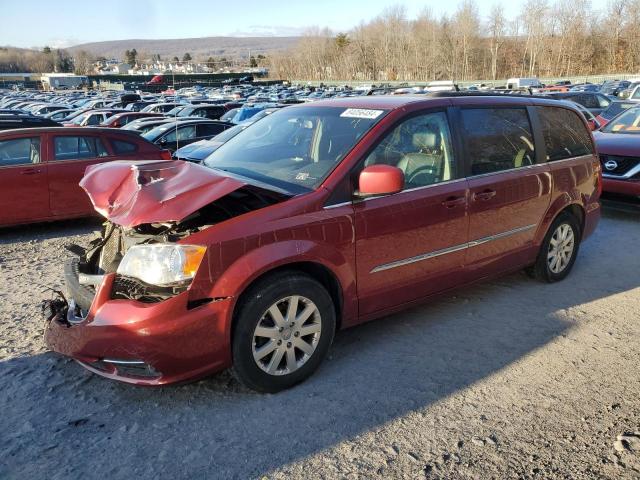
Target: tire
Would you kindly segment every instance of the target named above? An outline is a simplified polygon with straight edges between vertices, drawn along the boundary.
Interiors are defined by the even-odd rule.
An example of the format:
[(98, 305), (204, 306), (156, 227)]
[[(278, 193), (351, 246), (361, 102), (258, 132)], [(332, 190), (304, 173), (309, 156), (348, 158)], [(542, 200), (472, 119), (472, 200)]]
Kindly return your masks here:
[[(232, 343), (233, 375), (246, 387), (260, 392), (273, 393), (289, 388), (303, 381), (317, 369), (326, 355), (333, 340), (336, 322), (334, 304), (327, 290), (318, 282), (305, 274), (293, 271), (287, 271), (270, 275), (259, 281), (244, 294), (235, 316)], [(292, 318), (295, 325), (291, 326)]]
[[(527, 269), (527, 273), (532, 277), (543, 282), (551, 283), (562, 280), (569, 274), (575, 262), (579, 249), (581, 238), (581, 230), (577, 219), (571, 214), (567, 212), (562, 212), (552, 223), (541, 245), (536, 262), (533, 266)], [(567, 239), (571, 235), (573, 239), (572, 247), (570, 252), (554, 266), (553, 260), (550, 256), (555, 249), (551, 242), (557, 242), (562, 235), (562, 229), (569, 233)], [(566, 239), (559, 242), (561, 246)]]

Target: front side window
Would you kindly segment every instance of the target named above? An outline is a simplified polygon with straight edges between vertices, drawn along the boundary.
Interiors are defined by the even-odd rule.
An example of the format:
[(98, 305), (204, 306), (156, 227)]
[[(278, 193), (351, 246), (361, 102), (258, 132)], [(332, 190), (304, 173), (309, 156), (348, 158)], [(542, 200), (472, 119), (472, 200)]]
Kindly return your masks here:
[(30, 137), (0, 141), (0, 167), (34, 164), (40, 162), (40, 137)]
[(526, 108), (472, 108), (461, 111), (466, 153), (470, 160), (472, 175), (479, 175), (512, 169), (535, 164), (535, 152), (532, 131)]
[(210, 155), (204, 163), (208, 167), (226, 171), (278, 187), (293, 193), (301, 193), (318, 187), (322, 182), (370, 129), (384, 117), (386, 110), (357, 108), (304, 106), (286, 108), (267, 116), (239, 133)]
[(109, 155), (100, 139), (95, 137), (73, 136), (63, 136), (59, 137), (54, 137), (54, 160), (72, 160), (90, 158), (103, 157)]
[(367, 157), (364, 162), (364, 166), (383, 164), (399, 167), (403, 172), (405, 177), (405, 189), (427, 186), (456, 178), (456, 169), (447, 117), (444, 112), (434, 112), (413, 117), (396, 126)]
[(536, 107), (541, 125), (545, 144), (547, 161), (553, 161), (585, 155), (593, 153), (593, 149), (590, 134), (580, 117), (574, 112), (565, 108), (553, 107)]

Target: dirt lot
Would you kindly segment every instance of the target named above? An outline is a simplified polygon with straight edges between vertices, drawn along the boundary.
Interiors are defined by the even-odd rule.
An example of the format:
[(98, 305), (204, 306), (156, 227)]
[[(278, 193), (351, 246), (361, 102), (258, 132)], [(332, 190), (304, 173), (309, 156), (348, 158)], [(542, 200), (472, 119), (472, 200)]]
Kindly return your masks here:
[(562, 283), (544, 286), (519, 273), (462, 291), (431, 304), (340, 333), (326, 363), (308, 383), (278, 395), (261, 395), (243, 389), (226, 373), (188, 386), (147, 389), (123, 385), (92, 375), (73, 362), (44, 351), (37, 304), (44, 295), (38, 285), (60, 286), (64, 243), (86, 239), (97, 224), (85, 220), (1, 231), (0, 235), (0, 478), (193, 478), (612, 478), (640, 478), (640, 214), (607, 212), (596, 234), (584, 244), (572, 275)]

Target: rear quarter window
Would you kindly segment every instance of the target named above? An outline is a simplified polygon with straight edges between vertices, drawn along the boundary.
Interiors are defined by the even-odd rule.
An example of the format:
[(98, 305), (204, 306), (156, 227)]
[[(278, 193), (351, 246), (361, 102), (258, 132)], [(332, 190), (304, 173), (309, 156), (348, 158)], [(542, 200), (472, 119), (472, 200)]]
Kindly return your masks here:
[(111, 139), (111, 143), (115, 154), (127, 154), (136, 152), (138, 150), (138, 146), (132, 142), (121, 140)]
[(537, 107), (537, 110), (543, 134), (545, 144), (547, 161), (555, 161), (594, 153), (591, 137), (587, 128), (577, 113), (565, 108), (553, 107)]
[(533, 135), (526, 108), (466, 108), (461, 111), (466, 153), (470, 161), (472, 175), (480, 175), (518, 168), (534, 164), (535, 158)]

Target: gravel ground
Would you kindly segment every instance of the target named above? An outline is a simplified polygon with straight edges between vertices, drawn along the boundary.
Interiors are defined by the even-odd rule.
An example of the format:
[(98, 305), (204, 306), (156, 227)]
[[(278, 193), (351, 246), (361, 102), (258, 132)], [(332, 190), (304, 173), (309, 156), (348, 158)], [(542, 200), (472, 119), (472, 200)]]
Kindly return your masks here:
[(263, 396), (241, 388), (226, 372), (191, 385), (150, 389), (124, 385), (92, 375), (73, 362), (44, 351), (37, 302), (46, 296), (39, 285), (60, 287), (64, 243), (85, 240), (98, 225), (89, 221), (60, 223), (0, 231), (0, 478), (160, 478), (594, 478), (640, 478), (640, 215), (608, 211), (595, 235), (583, 245), (573, 273), (562, 283), (545, 286), (518, 273), (464, 290), (427, 305), (339, 333), (328, 360), (308, 382), (284, 393)]

